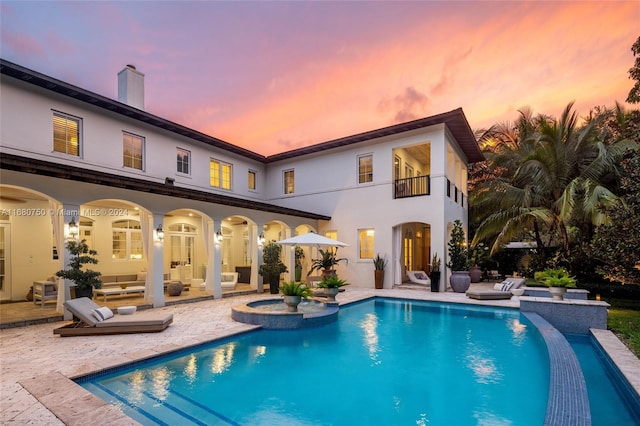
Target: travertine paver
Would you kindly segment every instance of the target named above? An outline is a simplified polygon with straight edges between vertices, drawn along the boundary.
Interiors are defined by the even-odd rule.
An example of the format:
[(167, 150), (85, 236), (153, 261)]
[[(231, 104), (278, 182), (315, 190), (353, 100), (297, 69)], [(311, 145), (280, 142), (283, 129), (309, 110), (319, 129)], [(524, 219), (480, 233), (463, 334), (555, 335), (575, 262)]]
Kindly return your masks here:
[[(129, 425), (135, 423), (114, 408), (106, 406), (68, 379), (159, 354), (253, 329), (254, 326), (234, 322), (231, 318), (231, 306), (257, 299), (275, 297), (269, 294), (226, 298), (166, 307), (157, 309), (174, 313), (174, 323), (162, 333), (103, 336), (88, 336), (63, 338), (53, 335), (53, 329), (64, 323), (52, 323), (0, 330), (0, 424), (33, 425), (85, 425), (90, 423), (104, 425)], [(342, 304), (377, 295), (507, 307), (518, 307), (518, 303), (510, 300), (492, 301), (479, 301), (466, 298), (463, 294), (447, 293), (433, 293), (417, 290), (361, 290), (351, 286), (345, 292), (338, 295), (337, 300)], [(86, 400), (91, 412), (85, 411), (71, 403), (78, 399)]]

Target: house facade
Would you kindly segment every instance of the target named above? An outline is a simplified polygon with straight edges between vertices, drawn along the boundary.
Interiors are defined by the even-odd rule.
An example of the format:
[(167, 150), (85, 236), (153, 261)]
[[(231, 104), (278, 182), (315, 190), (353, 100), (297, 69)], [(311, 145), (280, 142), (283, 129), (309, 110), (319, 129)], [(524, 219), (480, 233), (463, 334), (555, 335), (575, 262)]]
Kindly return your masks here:
[[(216, 297), (221, 297), (220, 273), (239, 270), (242, 280), (261, 292), (262, 280), (258, 273), (263, 243), (313, 231), (349, 244), (337, 253), (349, 262), (338, 267), (338, 274), (356, 287), (374, 287), (372, 259), (378, 252), (389, 260), (385, 275), (385, 288), (403, 282), (406, 270), (427, 270), (431, 254), (436, 253), (446, 261), (446, 242), (454, 220), (467, 218), (467, 165), (483, 159), (471, 130), (461, 109), (266, 157), (144, 111), (144, 75), (130, 65), (119, 73), (118, 101), (110, 99), (2, 59), (0, 114), (0, 300), (23, 300), (33, 282), (46, 279), (63, 267), (69, 258), (63, 247), (68, 238), (84, 239), (98, 254), (99, 263), (93, 268), (105, 275), (145, 273), (145, 298), (156, 306), (164, 305), (163, 277), (201, 283)], [(293, 278), (294, 250), (286, 247), (282, 253), (290, 272), (284, 278)], [(58, 308), (69, 295), (68, 284), (58, 295)], [(316, 253), (313, 248), (306, 248), (305, 270)]]

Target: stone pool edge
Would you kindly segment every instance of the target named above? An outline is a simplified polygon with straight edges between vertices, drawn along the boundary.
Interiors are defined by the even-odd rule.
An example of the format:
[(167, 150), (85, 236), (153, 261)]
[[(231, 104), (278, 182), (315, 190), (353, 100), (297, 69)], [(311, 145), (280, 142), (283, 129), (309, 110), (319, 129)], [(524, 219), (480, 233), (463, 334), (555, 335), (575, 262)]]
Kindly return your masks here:
[[(64, 375), (59, 372), (54, 372), (18, 381), (18, 383), (49, 411), (67, 426), (84, 426), (90, 421), (107, 426), (140, 425), (127, 415), (81, 387), (73, 379), (93, 374), (135, 362), (216, 341), (261, 328), (262, 327), (243, 324), (244, 328), (231, 330), (227, 333), (214, 333), (193, 344), (175, 345), (164, 345), (150, 349), (146, 355), (133, 358), (121, 363), (86, 371), (86, 365), (81, 365), (71, 374)], [(628, 381), (637, 394), (640, 395), (640, 377), (636, 377), (640, 367), (640, 360), (609, 330), (590, 330), (614, 364)], [(388, 292), (378, 290), (374, 293), (369, 291), (363, 292), (345, 292), (338, 301), (340, 306), (347, 305), (381, 297), (386, 298), (428, 301), (518, 309), (520, 305), (504, 301), (483, 301), (484, 303), (468, 299), (454, 300), (435, 298), (429, 293), (402, 290), (400, 294), (380, 294)], [(85, 405), (91, 408), (86, 410), (70, 405), (71, 401), (86, 401)]]

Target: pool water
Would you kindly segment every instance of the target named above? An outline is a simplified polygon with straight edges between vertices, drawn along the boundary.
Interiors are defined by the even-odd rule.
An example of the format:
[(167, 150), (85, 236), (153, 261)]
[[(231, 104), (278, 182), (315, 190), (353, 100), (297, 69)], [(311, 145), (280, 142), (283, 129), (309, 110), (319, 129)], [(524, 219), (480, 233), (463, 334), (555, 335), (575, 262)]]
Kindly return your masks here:
[(549, 385), (549, 364), (546, 346), (536, 329), (516, 310), (489, 308), (416, 301), (377, 299), (363, 302), (341, 309), (338, 322), (315, 328), (294, 330), (260, 330), (198, 347), (80, 380), (82, 386), (117, 407), (142, 424), (323, 425), (391, 425), (395, 424), (440, 425), (540, 425), (544, 423)]

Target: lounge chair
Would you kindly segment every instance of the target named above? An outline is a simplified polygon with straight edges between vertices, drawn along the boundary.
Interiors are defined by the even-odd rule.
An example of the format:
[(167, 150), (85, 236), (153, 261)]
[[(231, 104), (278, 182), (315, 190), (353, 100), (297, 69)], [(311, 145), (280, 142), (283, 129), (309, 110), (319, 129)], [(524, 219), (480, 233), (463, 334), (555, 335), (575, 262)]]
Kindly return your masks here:
[(482, 300), (492, 300), (511, 299), (512, 295), (511, 290), (519, 288), (525, 283), (525, 278), (508, 278), (504, 281), (494, 285), (494, 290), (471, 289), (466, 291), (466, 296), (473, 299)]
[(221, 275), (221, 286), (222, 290), (233, 290), (237, 287), (239, 272), (223, 272)]
[(430, 280), (427, 274), (423, 271), (407, 271), (407, 275), (410, 281), (413, 283), (427, 286), (430, 285)]
[(130, 315), (114, 315), (113, 317), (99, 321), (94, 315), (94, 311), (102, 308), (89, 298), (84, 297), (66, 301), (64, 305), (79, 321), (53, 330), (53, 334), (57, 334), (62, 337), (73, 336), (119, 334), (157, 332), (165, 330), (173, 321), (173, 314), (169, 313), (153, 311), (140, 312)]

